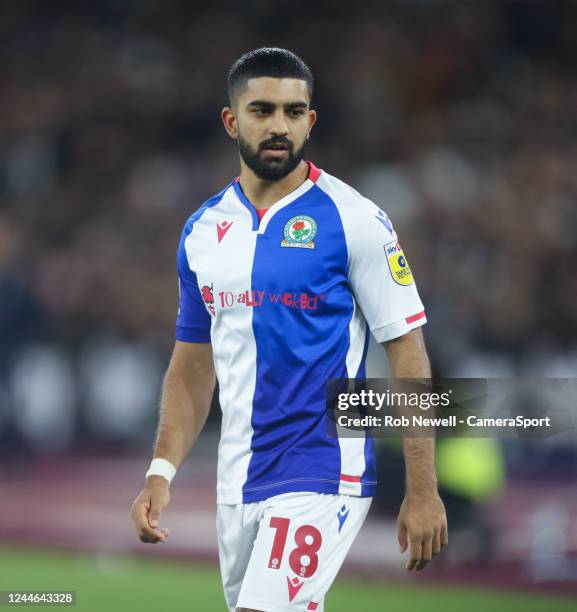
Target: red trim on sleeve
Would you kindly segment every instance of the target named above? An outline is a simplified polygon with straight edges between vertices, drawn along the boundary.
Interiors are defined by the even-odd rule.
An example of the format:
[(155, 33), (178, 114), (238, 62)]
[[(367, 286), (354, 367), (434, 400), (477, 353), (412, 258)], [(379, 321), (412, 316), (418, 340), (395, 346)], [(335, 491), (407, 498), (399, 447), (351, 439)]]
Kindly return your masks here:
[(312, 162), (308, 161), (307, 162), (307, 163), (309, 167), (308, 179), (310, 179), (314, 184), (320, 176), (321, 170), (316, 167)]
[(307, 609), (307, 611), (316, 611), (318, 607), (318, 603), (314, 602), (311, 601), (308, 606)]
[(407, 324), (410, 324), (421, 319), (425, 317), (425, 312), (423, 311), (417, 314), (406, 318), (405, 320)]
[(340, 479), (341, 481), (357, 483), (361, 482), (361, 477), (359, 476), (353, 476), (342, 474), (340, 474)]

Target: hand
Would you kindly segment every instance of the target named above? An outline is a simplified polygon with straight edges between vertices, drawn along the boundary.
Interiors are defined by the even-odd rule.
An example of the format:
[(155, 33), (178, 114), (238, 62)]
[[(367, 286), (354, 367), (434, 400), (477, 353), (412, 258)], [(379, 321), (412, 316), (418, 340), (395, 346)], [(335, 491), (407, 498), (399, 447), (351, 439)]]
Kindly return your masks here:
[(426, 494), (406, 494), (402, 503), (398, 517), (398, 539), (401, 553), (405, 552), (410, 542), (410, 556), (404, 567), (409, 571), (415, 569), (420, 572), (448, 543), (448, 531), (446, 514), (443, 502), (436, 491)]
[(170, 499), (169, 483), (163, 476), (151, 476), (147, 478), (145, 486), (136, 499), (133, 504), (130, 512), (130, 516), (136, 528), (140, 540), (145, 543), (150, 543), (165, 542), (169, 535), (169, 530), (165, 528), (159, 528), (159, 523), (161, 511), (166, 507)]

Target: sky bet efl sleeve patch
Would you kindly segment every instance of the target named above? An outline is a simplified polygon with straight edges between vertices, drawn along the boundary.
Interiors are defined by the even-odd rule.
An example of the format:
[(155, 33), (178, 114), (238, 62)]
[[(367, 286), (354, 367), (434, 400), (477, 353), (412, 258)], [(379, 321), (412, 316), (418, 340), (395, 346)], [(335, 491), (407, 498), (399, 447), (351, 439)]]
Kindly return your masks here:
[(388, 266), (393, 279), (397, 284), (406, 286), (413, 283), (413, 276), (400, 244), (398, 241), (394, 241), (385, 245), (384, 248), (386, 254)]

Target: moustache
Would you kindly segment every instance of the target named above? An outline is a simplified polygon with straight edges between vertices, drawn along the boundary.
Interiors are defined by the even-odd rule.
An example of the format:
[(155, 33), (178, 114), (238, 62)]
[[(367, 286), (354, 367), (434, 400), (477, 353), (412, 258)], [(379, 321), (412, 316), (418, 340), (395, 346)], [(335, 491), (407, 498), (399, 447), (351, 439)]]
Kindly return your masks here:
[(276, 139), (271, 139), (264, 142), (259, 145), (259, 151), (262, 151), (275, 145), (282, 145), (286, 146), (290, 153), (293, 149), (293, 143), (286, 138)]

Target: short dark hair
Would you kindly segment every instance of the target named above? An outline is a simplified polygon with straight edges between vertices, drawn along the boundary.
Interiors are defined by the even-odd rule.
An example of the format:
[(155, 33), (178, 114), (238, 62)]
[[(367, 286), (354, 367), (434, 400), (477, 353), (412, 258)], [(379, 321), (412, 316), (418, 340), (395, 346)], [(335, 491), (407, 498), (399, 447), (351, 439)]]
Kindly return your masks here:
[(246, 85), (247, 81), (252, 78), (262, 77), (285, 78), (294, 78), (306, 81), (310, 98), (313, 92), (313, 76), (311, 70), (301, 58), (287, 49), (272, 47), (263, 47), (244, 54), (232, 66), (228, 75), (228, 91), (229, 101), (231, 105), (239, 90)]

